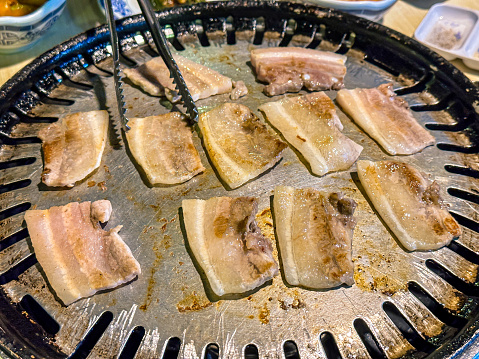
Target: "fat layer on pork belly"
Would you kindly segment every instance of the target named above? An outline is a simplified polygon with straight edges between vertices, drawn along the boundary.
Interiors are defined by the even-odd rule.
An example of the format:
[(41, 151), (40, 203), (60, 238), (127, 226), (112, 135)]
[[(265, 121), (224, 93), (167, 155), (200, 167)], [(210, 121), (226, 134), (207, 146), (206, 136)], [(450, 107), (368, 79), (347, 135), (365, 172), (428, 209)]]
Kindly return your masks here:
[(140, 266), (133, 256), (129, 248), (118, 234), (122, 226), (118, 226), (108, 231), (104, 231), (100, 226), (98, 220), (107, 221), (112, 211), (110, 202), (106, 200), (92, 202), (70, 203), (64, 206), (52, 207), (46, 210), (28, 210), (25, 215), (25, 219), (36, 257), (42, 267), (51, 286), (61, 300), (66, 306), (81, 298), (90, 296), (99, 291), (116, 287), (132, 280), (141, 273)]
[(339, 91), (336, 98), (338, 103), (345, 112), (388, 153), (392, 155), (408, 155), (416, 153), (428, 146), (434, 144), (435, 140), (433, 136), (416, 121), (412, 114), (406, 101), (396, 96), (394, 92), (391, 84), (382, 84), (378, 88), (364, 89), (360, 88), (351, 90), (343, 89)]
[(229, 187), (235, 188), (256, 177), (271, 167), (281, 159), (281, 155), (287, 145), (280, 140), (276, 134), (272, 131), (255, 116), (248, 107), (240, 104), (230, 103), (225, 103), (205, 113), (200, 114), (199, 123), (205, 146), (211, 160), (219, 174)]
[(461, 228), (448, 211), (440, 195), (440, 189), (437, 183), (426, 178), (414, 167), (405, 163), (396, 161), (383, 161), (375, 162), (363, 160), (358, 162), (357, 166), (359, 179), (368, 196), (378, 213), (404, 247), (408, 250), (413, 251), (417, 250), (422, 251), (438, 249), (450, 243), (452, 239), (457, 238), (461, 235)]
[(75, 183), (82, 180), (99, 167), (106, 142), (108, 127), (108, 111), (91, 111), (72, 114), (65, 116), (55, 123), (51, 124), (40, 131), (38, 136), (42, 141), (42, 145), (44, 165), (44, 169), (42, 173), (42, 180), (47, 186), (58, 187), (73, 187)]
[(152, 116), (144, 118), (131, 118), (129, 122), (130, 129), (126, 134), (128, 145), (135, 159), (145, 172), (148, 179), (151, 184), (175, 184), (184, 182), (205, 170), (201, 162), (198, 152), (193, 144), (192, 133), (191, 129), (188, 127), (184, 116), (178, 112), (172, 112), (158, 116)]
[(283, 135), (285, 139), (301, 153), (311, 166), (311, 171), (315, 174), (320, 176), (333, 171), (345, 170), (352, 166), (359, 156), (363, 148), (341, 133), (343, 127), (336, 113), (335, 105), (323, 91), (298, 97), (286, 98), (276, 102), (272, 102), (261, 105), (259, 109), (264, 112), (269, 122)]
[(289, 284), (302, 286), (316, 289), (336, 287), (344, 283), (351, 286), (354, 282), (353, 277), (353, 264), (351, 256), (353, 231), (356, 224), (353, 214), (356, 207), (354, 200), (346, 198), (340, 193), (325, 194), (309, 188), (305, 189), (296, 189), (285, 186), (279, 186), (275, 188), (273, 203), (274, 207), (274, 217), (283, 268), (286, 280)]
[(182, 202), (184, 219), (189, 245), (196, 260), (206, 274), (211, 288), (218, 296), (241, 293), (251, 290), (263, 284), (278, 274), (278, 266), (272, 254), (273, 249), (271, 242), (263, 236), (254, 218), (258, 208), (257, 199), (250, 197), (231, 198), (227, 197), (215, 197), (207, 200), (191, 199)]
[[(216, 95), (230, 92), (232, 89), (232, 83), (231, 79), (205, 66), (185, 58), (179, 55), (173, 55), (174, 58), (181, 72), (194, 101)], [(171, 77), (168, 69), (161, 57), (155, 57), (137, 68), (124, 70), (125, 75), (135, 84), (139, 86), (146, 92), (154, 96), (170, 96), (171, 91), (176, 91), (176, 87)]]
[(251, 62), (256, 72), (257, 78), (261, 81), (269, 83), (269, 85), (265, 86), (264, 91), (267, 95), (272, 96), (283, 94), (287, 92), (298, 92), (304, 87), (310, 91), (314, 91), (332, 89), (337, 90), (343, 87), (343, 80), (347, 70), (345, 64), (347, 58), (346, 56), (324, 51), (295, 47), (273, 47), (271, 48), (259, 48), (251, 51)]

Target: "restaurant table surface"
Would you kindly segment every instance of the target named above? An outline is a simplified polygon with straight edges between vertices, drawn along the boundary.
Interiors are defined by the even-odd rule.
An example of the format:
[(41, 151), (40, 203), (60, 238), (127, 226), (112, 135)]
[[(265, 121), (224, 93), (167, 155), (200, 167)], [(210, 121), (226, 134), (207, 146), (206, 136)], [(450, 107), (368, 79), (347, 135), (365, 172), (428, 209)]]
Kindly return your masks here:
[[(58, 44), (84, 31), (104, 23), (105, 19), (103, 14), (96, 0), (67, 0), (67, 5), (62, 15), (52, 27), (35, 46), (23, 52), (15, 54), (0, 54), (0, 87), (18, 71), (30, 62), (34, 58)], [(388, 11), (380, 22), (384, 25), (396, 30), (411, 37), (431, 6), (437, 3), (444, 3), (462, 6), (473, 9), (479, 10), (479, 0), (449, 0), (445, 1), (429, 0), (398, 0)], [(479, 71), (470, 69), (463, 64), (461, 60), (455, 60), (451, 62), (462, 71), (471, 79), (475, 81), (479, 81)]]

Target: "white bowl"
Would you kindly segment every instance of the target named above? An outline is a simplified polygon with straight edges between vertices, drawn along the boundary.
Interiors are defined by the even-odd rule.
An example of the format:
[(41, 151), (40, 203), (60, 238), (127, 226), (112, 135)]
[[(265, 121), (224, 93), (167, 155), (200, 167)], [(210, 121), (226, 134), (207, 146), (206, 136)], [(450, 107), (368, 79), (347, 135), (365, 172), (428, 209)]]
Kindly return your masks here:
[(360, 11), (364, 10), (379, 11), (384, 10), (388, 8), (394, 4), (398, 0), (390, 0), (368, 1), (355, 1), (333, 0), (314, 0), (313, 2), (321, 6), (334, 8), (339, 10), (352, 11)]
[(61, 14), (66, 4), (66, 0), (48, 0), (44, 5), (30, 14), (22, 16), (0, 16), (0, 53), (13, 53), (25, 50), (37, 42), (40, 38), (53, 24)]

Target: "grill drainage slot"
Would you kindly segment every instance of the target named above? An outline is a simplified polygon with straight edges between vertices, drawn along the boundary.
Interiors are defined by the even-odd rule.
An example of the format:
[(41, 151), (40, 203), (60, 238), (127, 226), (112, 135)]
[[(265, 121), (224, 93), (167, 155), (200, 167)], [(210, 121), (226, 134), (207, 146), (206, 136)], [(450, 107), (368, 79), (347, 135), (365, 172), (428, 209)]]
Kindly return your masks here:
[(447, 171), (451, 173), (467, 176), (474, 178), (479, 178), (479, 171), (470, 168), (458, 166), (456, 165), (445, 165), (446, 172)]
[(0, 162), (0, 170), (22, 166), (33, 164), (36, 160), (36, 158), (34, 157), (25, 157), (27, 158), (22, 158), (14, 160), (2, 162)]
[(387, 359), (387, 357), (380, 346), (373, 334), (366, 323), (363, 319), (357, 318), (353, 323), (354, 327), (360, 338), (367, 350), (372, 359)]
[(452, 211), (450, 211), (451, 214), (461, 226), (463, 226), (475, 232), (479, 233), (479, 223), (475, 221)]
[(169, 339), (166, 345), (162, 359), (177, 359), (178, 356), (180, 351), (181, 345), (181, 341), (178, 337), (174, 337)]
[(431, 344), (419, 335), (419, 334), (416, 330), (410, 323), (402, 314), (394, 304), (388, 301), (383, 304), (383, 309), (388, 316), (391, 320), (396, 326), (407, 341), (418, 350), (422, 352), (430, 354), (436, 349), (434, 345)]
[(287, 341), (283, 344), (283, 348), (284, 354), (286, 359), (300, 359), (300, 357), (298, 349), (296, 343), (293, 341)]
[(475, 286), (474, 284), (468, 283), (458, 277), (438, 263), (433, 260), (429, 259), (425, 261), (427, 268), (440, 277), (455, 288), (465, 294), (469, 296), (479, 296), (479, 287)]
[(464, 318), (454, 315), (443, 306), (423, 288), (418, 284), (414, 282), (408, 282), (408, 290), (420, 301), (440, 320), (447, 325), (456, 328), (462, 328), (468, 321)]
[(0, 241), (0, 251), (2, 251), (10, 246), (15, 244), (29, 236), (27, 229), (25, 228), (24, 228), (19, 231), (7, 237)]
[(32, 254), (25, 258), (5, 272), (0, 275), (0, 285), (3, 285), (13, 280), (17, 280), (19, 275), (23, 273), (28, 269), (37, 263), (37, 260), (34, 254)]
[(79, 344), (73, 354), (68, 359), (86, 359), (113, 319), (113, 314), (108, 311), (102, 314), (89, 331), (84, 338)]
[(333, 335), (331, 333), (327, 332), (323, 332), (320, 336), (320, 340), (325, 352), (327, 359), (342, 359), (339, 349)]
[(219, 347), (218, 345), (214, 343), (211, 343), (206, 346), (204, 355), (204, 359), (218, 359), (219, 357)]
[(245, 359), (258, 359), (259, 357), (259, 352), (257, 346), (253, 344), (250, 344), (246, 346), (244, 350), (244, 355)]
[(465, 259), (475, 264), (479, 264), (479, 254), (476, 253), (470, 249), (455, 241), (452, 241), (447, 247), (451, 250), (463, 257)]
[(30, 295), (26, 295), (21, 299), (20, 303), (20, 307), (35, 321), (48, 333), (53, 335), (57, 333), (60, 329), (59, 325), (41, 305)]
[(134, 358), (139, 347), (145, 334), (145, 328), (141, 326), (136, 326), (132, 331), (121, 352), (118, 359), (132, 359)]

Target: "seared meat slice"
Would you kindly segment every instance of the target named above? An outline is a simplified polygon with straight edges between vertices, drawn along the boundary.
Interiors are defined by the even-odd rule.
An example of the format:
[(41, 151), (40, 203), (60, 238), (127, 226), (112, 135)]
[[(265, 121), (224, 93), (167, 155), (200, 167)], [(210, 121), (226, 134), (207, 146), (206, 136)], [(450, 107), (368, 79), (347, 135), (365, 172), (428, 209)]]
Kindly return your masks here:
[[(218, 94), (229, 93), (232, 89), (232, 83), (231, 79), (207, 67), (187, 59), (179, 55), (173, 55), (174, 58), (183, 76), (187, 86), (194, 100), (203, 99)], [(176, 87), (174, 84), (169, 71), (161, 57), (156, 57), (134, 69), (125, 69), (124, 73), (133, 83), (139, 86), (146, 92), (154, 96), (162, 96), (167, 95), (170, 99), (172, 96), (167, 92), (176, 91)]]
[(263, 236), (255, 221), (255, 216), (258, 204), (255, 198), (249, 197), (230, 198), (226, 197), (215, 197), (205, 201), (196, 199), (183, 200), (183, 207), (184, 221), (190, 247), (195, 258), (205, 273), (212, 289), (219, 297), (226, 294), (242, 293), (258, 287), (278, 274), (278, 266), (272, 254), (272, 243)]
[(376, 88), (368, 89), (340, 90), (337, 95), (337, 102), (346, 113), (350, 115), (355, 122), (376, 141), (387, 152), (392, 155), (409, 155), (420, 151), (426, 147), (434, 144), (435, 140), (433, 136), (416, 121), (411, 112), (407, 103), (402, 99), (397, 97), (392, 88), (392, 84), (384, 84)]
[(240, 104), (226, 103), (200, 115), (199, 123), (205, 146), (212, 161), (222, 179), (232, 188), (236, 188), (270, 168), (281, 159), (281, 154), (287, 146), (252, 113), (249, 108)]
[(354, 284), (353, 275), (353, 263), (351, 257), (353, 231), (356, 224), (353, 214), (357, 204), (351, 199), (346, 198), (340, 193), (323, 194), (313, 189), (296, 189), (284, 186), (279, 186), (275, 188), (274, 201), (274, 216), (285, 277), (288, 283), (316, 289), (335, 287), (344, 283), (348, 285)]
[(258, 80), (270, 83), (264, 89), (265, 93), (270, 96), (279, 95), (288, 92), (298, 92), (304, 87), (311, 91), (331, 89), (337, 90), (343, 87), (343, 80), (346, 73), (346, 68), (345, 64), (347, 57), (335, 53), (310, 49), (294, 47), (278, 47), (274, 48), (259, 48), (251, 51), (251, 62), (255, 69)]
[(269, 122), (281, 132), (285, 139), (299, 151), (309, 163), (313, 173), (320, 176), (333, 171), (345, 170), (352, 166), (360, 154), (363, 148), (341, 133), (343, 127), (338, 117), (333, 103), (325, 93), (320, 92), (298, 97), (285, 98), (276, 102), (272, 102), (261, 105), (259, 109), (264, 112)]
[(106, 232), (99, 225), (98, 220), (107, 221), (111, 212), (111, 205), (109, 201), (102, 200), (94, 202), (70, 203), (64, 206), (55, 207), (45, 210), (28, 210), (25, 215), (25, 219), (36, 256), (45, 273), (52, 288), (63, 303), (67, 305), (81, 298), (90, 296), (99, 291), (116, 287), (132, 280), (141, 273), (140, 266), (133, 256), (130, 250), (118, 234), (122, 226), (118, 226)]
[(184, 182), (204, 171), (199, 155), (193, 143), (191, 128), (188, 127), (183, 115), (178, 112), (172, 112), (164, 115), (130, 119), (129, 125), (131, 129), (126, 134), (129, 147), (135, 159), (145, 172), (151, 184), (175, 184)]
[(426, 178), (415, 168), (405, 163), (393, 161), (381, 161), (377, 162), (365, 161), (358, 161), (358, 173), (360, 181), (373, 205), (381, 217), (405, 248), (410, 251), (419, 250), (423, 251), (439, 249), (461, 235), (461, 229), (456, 221), (447, 210), (440, 195), (440, 189), (438, 184)]
[(42, 180), (46, 185), (56, 187), (73, 187), (76, 182), (80, 181), (86, 177), (100, 165), (102, 154), (104, 150), (107, 136), (108, 126), (108, 111), (91, 111), (68, 115), (62, 118), (58, 121), (42, 129), (39, 133), (39, 137), (42, 141), (44, 168), (42, 175)]

